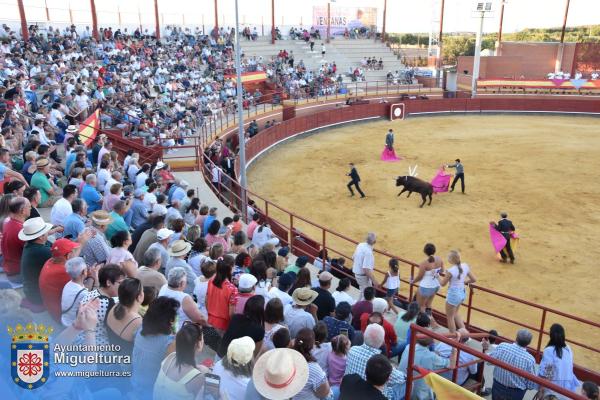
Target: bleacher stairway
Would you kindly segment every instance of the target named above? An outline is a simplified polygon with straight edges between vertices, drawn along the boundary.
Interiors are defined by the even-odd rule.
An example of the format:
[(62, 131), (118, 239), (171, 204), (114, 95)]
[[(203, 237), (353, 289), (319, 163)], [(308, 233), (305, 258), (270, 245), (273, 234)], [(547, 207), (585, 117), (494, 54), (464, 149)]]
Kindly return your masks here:
[[(397, 56), (384, 44), (379, 41), (364, 39), (355, 39), (333, 38), (328, 45), (323, 41), (316, 41), (313, 51), (311, 53), (309, 44), (303, 41), (286, 39), (277, 41), (271, 45), (269, 37), (264, 36), (255, 41), (241, 40), (241, 47), (245, 57), (262, 56), (265, 61), (269, 60), (281, 50), (286, 49), (288, 53), (293, 52), (295, 63), (303, 60), (308, 70), (317, 70), (323, 62), (336, 62), (338, 73), (345, 75), (350, 67), (354, 68), (360, 66), (362, 58), (369, 57), (382, 58), (384, 66), (383, 70), (365, 71), (366, 81), (385, 81), (387, 72), (404, 68)], [(321, 43), (325, 43), (326, 51), (325, 59), (321, 55)]]

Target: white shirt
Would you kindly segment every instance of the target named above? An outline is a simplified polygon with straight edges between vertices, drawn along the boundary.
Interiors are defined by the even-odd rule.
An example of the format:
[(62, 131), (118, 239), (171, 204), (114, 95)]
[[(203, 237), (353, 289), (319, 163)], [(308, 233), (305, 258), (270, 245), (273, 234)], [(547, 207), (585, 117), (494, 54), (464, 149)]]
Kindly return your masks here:
[(120, 183), (111, 176), (105, 183), (104, 196), (107, 197), (110, 193), (110, 189), (112, 185), (116, 183)]
[(291, 304), (292, 304), (293, 300), (293, 299), (288, 293), (281, 291), (278, 287), (274, 287), (270, 289), (268, 293), (271, 298), (279, 298), (282, 302), (284, 306)]
[[(464, 384), (468, 378), (470, 374), (477, 374), (477, 364), (473, 364), (467, 367), (463, 367), (458, 369), (456, 382), (460, 385)], [(442, 357), (449, 359), (451, 355), (453, 348), (447, 344), (439, 342), (435, 348), (435, 352), (439, 354)], [(462, 365), (477, 359), (476, 357), (466, 352), (461, 351), (459, 356), (459, 360), (458, 364)], [(447, 372), (441, 375), (448, 379), (452, 379), (452, 370)]]
[(262, 227), (262, 228), (261, 232), (260, 230), (259, 232), (260, 226), (254, 231), (252, 239), (252, 243), (259, 248), (260, 248), (266, 244), (270, 239), (274, 237), (272, 230), (268, 227), (266, 226)]
[(57, 123), (63, 119), (63, 115), (61, 111), (57, 109), (53, 109), (50, 113), (49, 118), (49, 122), (52, 126), (56, 127)]
[(55, 226), (63, 226), (65, 220), (69, 215), (73, 213), (71, 204), (68, 200), (64, 198), (60, 198), (53, 206), (51, 212), (51, 223)]
[(111, 176), (110, 172), (106, 169), (101, 169), (98, 171), (97, 178), (97, 188), (100, 192), (104, 192), (107, 181), (111, 178)]
[(451, 277), (450, 279), (449, 288), (455, 287), (458, 288), (464, 288), (464, 282), (467, 275), (470, 271), (470, 267), (465, 263), (461, 263), (462, 272), (459, 278), (459, 271), (458, 266), (455, 265), (448, 269), (447, 273), (450, 273)]
[(220, 182), (221, 169), (218, 166), (214, 165), (212, 169), (212, 181), (213, 183), (217, 183)]
[(135, 187), (136, 189), (140, 188), (145, 185), (145, 183), (148, 178), (148, 174), (144, 172), (142, 172), (138, 174), (135, 179)]
[(365, 242), (364, 242), (357, 245), (356, 249), (353, 256), (353, 266), (352, 270), (355, 275), (365, 275), (363, 269), (368, 269), (373, 270), (375, 264), (372, 246)]
[(246, 388), (251, 378), (243, 376), (234, 376), (232, 372), (224, 368), (220, 359), (215, 365), (212, 373), (221, 377), (220, 388), (221, 398), (227, 398), (232, 400), (237, 399), (245, 399)]
[(336, 307), (339, 303), (344, 302), (348, 302), (351, 306), (355, 304), (356, 300), (346, 292), (344, 291), (335, 291), (332, 295), (335, 301)]
[(146, 192), (144, 196), (143, 202), (148, 210), (149, 211), (151, 211), (156, 203), (157, 203), (156, 195), (154, 193)]
[[(76, 318), (77, 313), (81, 301), (89, 291), (83, 286), (70, 280), (63, 288), (61, 302), (61, 309), (63, 312), (69, 309), (69, 311), (62, 314), (61, 319), (62, 324), (67, 327), (72, 325)], [(79, 292), (79, 295), (76, 299), (76, 297)]]
[(166, 215), (167, 213), (167, 209), (164, 205), (160, 204), (154, 204), (153, 208), (152, 209), (152, 214), (155, 215)]
[(208, 315), (205, 302), (207, 293), (208, 285), (209, 281), (205, 280), (204, 276), (195, 279), (195, 284), (193, 293), (197, 299), (197, 303), (200, 313), (205, 317), (203, 318), (208, 318)]

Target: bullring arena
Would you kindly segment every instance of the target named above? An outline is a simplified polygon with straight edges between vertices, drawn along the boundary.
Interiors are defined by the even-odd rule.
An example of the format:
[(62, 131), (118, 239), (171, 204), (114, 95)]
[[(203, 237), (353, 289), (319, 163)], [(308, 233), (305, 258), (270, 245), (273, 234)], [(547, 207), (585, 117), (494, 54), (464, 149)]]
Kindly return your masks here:
[[(422, 248), (425, 243), (434, 242), (443, 257), (451, 248), (460, 250), (463, 258), (473, 269), (480, 285), (539, 304), (553, 304), (558, 310), (600, 321), (595, 293), (596, 283), (590, 276), (591, 261), (600, 257), (600, 251), (593, 245), (600, 240), (598, 204), (600, 191), (594, 177), (600, 166), (600, 140), (597, 118), (589, 117), (542, 115), (462, 115), (412, 118), (406, 120), (367, 122), (346, 125), (291, 139), (273, 148), (252, 164), (249, 174), (249, 188), (284, 208), (355, 239), (361, 239), (368, 230), (378, 233), (378, 248), (417, 262), (423, 259)], [(397, 197), (394, 176), (407, 174), (408, 167), (418, 165), (418, 176), (429, 181), (436, 173), (440, 165), (451, 163), (458, 156), (465, 166), (467, 195), (461, 195), (458, 184), (456, 192), (435, 194), (432, 205), (419, 209), (420, 195)], [(487, 222), (498, 219), (501, 210), (507, 211), (518, 229), (521, 238), (516, 254), (516, 265), (498, 263), (490, 243)], [(522, 321), (533, 317), (522, 308), (484, 295), (481, 304)], [(368, 198), (350, 197), (346, 187), (349, 161), (355, 162), (362, 179), (361, 186)], [(396, 152), (405, 159), (391, 163), (379, 160), (388, 128), (394, 128)], [(568, 328), (575, 337), (598, 343), (600, 336), (598, 330), (592, 334), (582, 325), (573, 324)], [(475, 315), (477, 323), (505, 332), (515, 330), (514, 326)], [(315, 229), (300, 222), (295, 227), (312, 237), (319, 237)], [(382, 256), (378, 261), (379, 270), (385, 270), (388, 261)], [(407, 279), (411, 271), (406, 267), (400, 274)], [(272, 216), (283, 219), (282, 214), (273, 209)]]

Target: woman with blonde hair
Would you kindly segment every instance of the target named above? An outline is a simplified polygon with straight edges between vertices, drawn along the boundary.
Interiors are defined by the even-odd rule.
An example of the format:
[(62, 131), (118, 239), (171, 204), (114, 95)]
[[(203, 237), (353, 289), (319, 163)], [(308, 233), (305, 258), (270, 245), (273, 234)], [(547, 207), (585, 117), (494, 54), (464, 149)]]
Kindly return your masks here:
[(448, 261), (451, 266), (443, 277), (438, 278), (441, 286), (449, 285), (446, 300), (446, 312), (448, 328), (451, 333), (464, 328), (464, 324), (461, 317), (458, 312), (459, 307), (466, 298), (465, 285), (469, 285), (476, 282), (476, 279), (471, 272), (468, 264), (462, 262), (458, 251), (452, 249), (448, 256)]

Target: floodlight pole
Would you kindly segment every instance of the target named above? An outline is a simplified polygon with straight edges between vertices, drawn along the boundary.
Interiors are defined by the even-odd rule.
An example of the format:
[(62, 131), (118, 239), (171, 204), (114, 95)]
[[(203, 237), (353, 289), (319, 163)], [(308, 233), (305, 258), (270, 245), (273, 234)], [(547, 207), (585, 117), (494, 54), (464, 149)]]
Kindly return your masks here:
[(566, 3), (565, 11), (562, 28), (560, 42), (555, 63), (555, 73), (561, 72), (562, 68), (562, 61), (564, 50), (564, 40), (566, 28), (569, 9), (570, 4), (570, 0), (567, 0)]
[(498, 56), (501, 51), (501, 47), (503, 28), (503, 24), (504, 10), (506, 2), (507, 1), (503, 0), (501, 2), (500, 19), (498, 35), (497, 43), (496, 56)]
[(444, 16), (445, 0), (441, 0), (440, 15), (439, 33), (438, 40), (438, 53), (439, 51), (437, 62), (438, 84), (440, 88), (443, 86), (442, 67), (443, 63), (443, 22)]
[(241, 58), (239, 20), (239, 13), (238, 0), (235, 0), (235, 14), (236, 32), (235, 60), (237, 83), (237, 98), (238, 120), (239, 153), (238, 155), (239, 163), (241, 194), (241, 214), (245, 217), (247, 213), (247, 201), (246, 190), (247, 186), (246, 169), (245, 144), (246, 144), (244, 132), (243, 97), (243, 90), (241, 72)]
[(21, 32), (22, 38), (25, 42), (29, 41), (29, 34), (25, 10), (23, 2), (23, 0), (19, 0), (17, 1), (18, 5), (18, 8), (20, 17), (21, 27)]
[(478, 32), (477, 32), (475, 49), (473, 69), (472, 78), (472, 98), (475, 98), (477, 93), (477, 80), (479, 77), (481, 50), (482, 35), (484, 19), (485, 12), (481, 10), (480, 17), (480, 24)]

